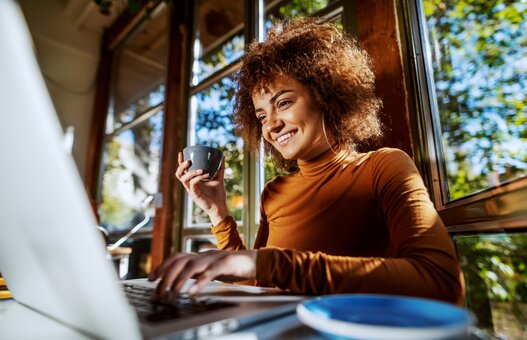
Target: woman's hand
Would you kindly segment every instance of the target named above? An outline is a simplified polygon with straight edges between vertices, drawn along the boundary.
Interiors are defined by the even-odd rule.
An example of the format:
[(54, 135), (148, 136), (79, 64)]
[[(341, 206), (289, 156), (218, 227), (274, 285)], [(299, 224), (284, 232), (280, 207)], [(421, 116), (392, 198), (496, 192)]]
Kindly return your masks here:
[(248, 279), (254, 279), (256, 274), (256, 260), (257, 250), (227, 251), (219, 250), (196, 254), (182, 253), (177, 253), (168, 259), (149, 276), (149, 281), (154, 281), (161, 277), (161, 280), (157, 287), (155, 299), (163, 299), (170, 300), (179, 293), (186, 281), (190, 278), (196, 279), (196, 282), (189, 288), (188, 293), (192, 295), (196, 293), (209, 281), (215, 279), (228, 278), (228, 281), (238, 281)]
[(222, 158), (222, 163), (216, 177), (209, 181), (203, 181), (210, 178), (211, 174), (203, 174), (201, 170), (196, 170), (188, 171), (191, 161), (183, 161), (183, 155), (180, 151), (178, 154), (178, 165), (175, 175), (181, 182), (192, 199), (210, 218), (213, 225), (215, 225), (228, 216), (228, 211), (226, 201), (226, 193), (224, 185), (224, 178), (225, 162)]

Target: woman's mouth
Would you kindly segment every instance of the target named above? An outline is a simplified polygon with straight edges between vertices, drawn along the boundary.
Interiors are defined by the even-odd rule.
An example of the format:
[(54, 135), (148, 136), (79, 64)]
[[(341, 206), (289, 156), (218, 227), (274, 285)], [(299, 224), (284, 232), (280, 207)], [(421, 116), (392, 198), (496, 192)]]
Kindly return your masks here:
[(282, 145), (286, 145), (292, 137), (296, 134), (297, 131), (292, 131), (290, 132), (289, 132), (280, 136), (276, 139), (277, 143), (282, 146)]

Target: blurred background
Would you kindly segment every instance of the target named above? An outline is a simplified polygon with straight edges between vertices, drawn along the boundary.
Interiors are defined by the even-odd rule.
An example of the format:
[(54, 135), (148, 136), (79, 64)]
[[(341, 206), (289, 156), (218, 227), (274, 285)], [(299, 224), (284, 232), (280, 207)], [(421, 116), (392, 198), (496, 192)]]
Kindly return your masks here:
[[(177, 152), (187, 145), (204, 144), (221, 148), (227, 157), (226, 183), (229, 208), (247, 245), (251, 246), (258, 226), (260, 192), (267, 181), (280, 173), (261, 155), (250, 154), (233, 130), (230, 116), (235, 89), (232, 79), (247, 42), (263, 39), (273, 20), (301, 15), (322, 17), (336, 23), (359, 40), (374, 59), (377, 94), (384, 102), (382, 117), (387, 133), (380, 146), (398, 147), (413, 157), (455, 244), (467, 284), (467, 307), (477, 315), (480, 327), (489, 337), (515, 339), (527, 338), (527, 176), (527, 0), (462, 1), (420, 0), (383, 1), (305, 0), (202, 0), (162, 1), (122, 0), (19, 0), (34, 41), (41, 69), (65, 133), (65, 143), (72, 153), (100, 225), (108, 234), (108, 244), (114, 244), (139, 224), (143, 226), (121, 245), (129, 250), (122, 278), (143, 277), (174, 250), (198, 252), (216, 249), (207, 216), (189, 200), (174, 177)], [(143, 203), (151, 196), (153, 200), (148, 208)]]

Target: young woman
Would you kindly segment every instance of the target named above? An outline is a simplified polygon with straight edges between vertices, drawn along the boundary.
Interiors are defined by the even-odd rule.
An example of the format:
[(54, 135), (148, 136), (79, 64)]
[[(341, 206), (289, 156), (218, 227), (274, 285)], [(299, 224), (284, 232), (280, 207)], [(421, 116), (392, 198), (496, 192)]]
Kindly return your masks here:
[(382, 135), (378, 114), (381, 104), (374, 94), (374, 75), (368, 55), (347, 35), (333, 24), (320, 22), (315, 19), (299, 19), (277, 24), (268, 32), (266, 42), (253, 42), (244, 56), (236, 79), (238, 85), (234, 109), (235, 125), (250, 149), (257, 151), (263, 137), (266, 152), (276, 166), (291, 173), (287, 176), (280, 176), (269, 182), (262, 193), (260, 225), (253, 250), (247, 250), (238, 235), (236, 222), (229, 216), (223, 179), (223, 165), (215, 181), (202, 181), (209, 176), (199, 171), (187, 171), (190, 162), (184, 162), (180, 153), (176, 175), (194, 201), (209, 215), (220, 251), (197, 254), (178, 253), (172, 256), (151, 275), (152, 280), (162, 278), (158, 286), (159, 297), (165, 297), (177, 293), (189, 277), (198, 279), (188, 292), (195, 293), (208, 281), (216, 278), (258, 281), (303, 294), (357, 293), (377, 293), (419, 296), (461, 304), (463, 299), (463, 280), (452, 244), (412, 160), (401, 150), (386, 148), (369, 152), (369, 145)]

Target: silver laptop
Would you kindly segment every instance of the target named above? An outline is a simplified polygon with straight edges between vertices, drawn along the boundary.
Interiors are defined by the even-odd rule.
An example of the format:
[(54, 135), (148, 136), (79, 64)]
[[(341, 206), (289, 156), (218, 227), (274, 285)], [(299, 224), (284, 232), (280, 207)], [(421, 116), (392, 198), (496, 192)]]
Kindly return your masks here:
[[(214, 282), (209, 284), (199, 298), (215, 308), (204, 307), (199, 314), (190, 313), (176, 317), (170, 315), (159, 318), (137, 313), (125, 296), (112, 266), (107, 257), (105, 246), (99, 233), (83, 185), (71, 156), (62, 147), (62, 131), (33, 53), (32, 43), (22, 13), (14, 0), (0, 0), (0, 158), (0, 270), (17, 302), (90, 336), (107, 339), (174, 338), (208, 337), (233, 331), (266, 319), (294, 312), (297, 297), (270, 294), (266, 289), (255, 287), (242, 287)], [(135, 280), (129, 284), (153, 286), (144, 280)]]

